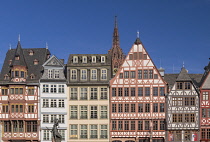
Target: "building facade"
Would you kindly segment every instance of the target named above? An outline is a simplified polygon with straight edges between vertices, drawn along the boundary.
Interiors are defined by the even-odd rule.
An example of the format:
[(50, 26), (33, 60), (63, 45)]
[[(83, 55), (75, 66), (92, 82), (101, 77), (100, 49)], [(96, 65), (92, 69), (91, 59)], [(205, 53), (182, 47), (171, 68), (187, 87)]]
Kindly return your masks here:
[(210, 71), (209, 73), (210, 67), (210, 63), (205, 68), (204, 67), (205, 71), (202, 78), (201, 82), (200, 91), (200, 129), (201, 141), (204, 142), (209, 142), (210, 140), (210, 96), (209, 98), (210, 90)]
[(156, 142), (160, 142), (164, 141), (165, 135), (165, 104), (166, 84), (161, 76), (159, 72), (139, 38), (137, 38), (135, 42), (131, 48), (120, 69), (115, 76), (110, 82), (110, 142), (147, 142), (151, 141)]
[(169, 93), (167, 96), (167, 109), (166, 113), (167, 119), (167, 137), (166, 141), (187, 142), (192, 141), (196, 141), (198, 142), (200, 140), (199, 127), (200, 120), (199, 117), (199, 99), (198, 82), (196, 82), (197, 78), (197, 76), (193, 75), (189, 75), (187, 70), (183, 67), (178, 75), (171, 75), (165, 76), (165, 80), (168, 82), (172, 82), (174, 83), (169, 83), (170, 88)]
[(50, 54), (49, 50), (45, 48), (40, 48), (22, 49), (20, 42), (18, 40), (17, 48), (8, 50), (2, 69), (0, 77), (0, 119), (2, 126), (2, 141), (5, 142), (37, 142), (39, 141), (39, 128), (40, 122), (38, 114), (39, 106), (39, 80), (41, 76), (41, 71), (43, 70), (42, 65), (45, 61), (49, 58)]
[(55, 56), (54, 55), (48, 59), (43, 65), (43, 74), (40, 80), (40, 111), (39, 116), (41, 119), (40, 123), (41, 133), (40, 137), (41, 141), (46, 142), (51, 142), (52, 140), (52, 135), (51, 131), (54, 123), (56, 119), (58, 119), (59, 125), (58, 131), (62, 137), (62, 141), (66, 141), (67, 139), (67, 107), (68, 109), (67, 102), (67, 91), (66, 80), (64, 72), (65, 70), (64, 60), (60, 60)]
[(115, 75), (122, 64), (125, 58), (125, 56), (121, 48), (120, 47), (119, 35), (118, 28), (117, 18), (115, 15), (115, 22), (113, 36), (112, 47), (108, 52), (108, 53), (112, 58), (112, 70), (113, 76)]
[(71, 54), (69, 57), (67, 67), (67, 72), (68, 102), (68, 138), (67, 142), (87, 142), (85, 141), (94, 142), (109, 142), (109, 81), (111, 77), (111, 57), (107, 54)]

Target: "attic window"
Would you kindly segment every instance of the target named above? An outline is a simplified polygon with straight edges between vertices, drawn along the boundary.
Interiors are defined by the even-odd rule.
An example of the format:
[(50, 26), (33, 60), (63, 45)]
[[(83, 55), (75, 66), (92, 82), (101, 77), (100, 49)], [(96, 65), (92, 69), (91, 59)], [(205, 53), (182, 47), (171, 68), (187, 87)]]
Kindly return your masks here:
[(33, 74), (31, 74), (30, 77), (30, 79), (35, 79), (35, 75)]
[(9, 60), (9, 65), (11, 65), (12, 61), (13, 60)]
[(96, 63), (96, 56), (92, 56), (92, 63)]
[(85, 63), (87, 63), (87, 56), (83, 56), (82, 58), (82, 62)]
[(9, 78), (9, 77), (6, 73), (4, 76), (4, 80), (8, 80)]
[(31, 49), (29, 52), (29, 55), (33, 55), (34, 53), (33, 49), (32, 51)]
[(101, 63), (105, 63), (105, 56), (101, 56)]
[(78, 63), (78, 57), (77, 56), (73, 56), (73, 63)]
[(19, 55), (15, 56), (15, 60), (19, 60), (19, 56), (17, 56)]
[(34, 61), (34, 65), (38, 65), (39, 62), (36, 58)]

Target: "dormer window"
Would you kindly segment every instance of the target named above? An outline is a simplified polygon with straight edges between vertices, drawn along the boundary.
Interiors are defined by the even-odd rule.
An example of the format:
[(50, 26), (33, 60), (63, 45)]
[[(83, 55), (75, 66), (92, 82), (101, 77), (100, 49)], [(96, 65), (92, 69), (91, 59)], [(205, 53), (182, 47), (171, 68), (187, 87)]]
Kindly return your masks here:
[(13, 60), (9, 60), (9, 65), (11, 65), (12, 61)]
[(105, 63), (105, 56), (101, 56), (101, 63)]
[(78, 63), (78, 56), (73, 56), (73, 63)]
[(30, 79), (35, 79), (35, 75), (33, 74), (31, 74), (30, 77)]
[(96, 63), (96, 56), (92, 56), (92, 63)]
[(19, 56), (17, 54), (15, 57), (15, 60), (19, 60)]
[(32, 55), (35, 53), (33, 52), (35, 51), (31, 50), (29, 51), (29, 55), (33, 56)]
[(82, 56), (82, 63), (87, 63), (87, 56)]
[(6, 73), (4, 76), (4, 80), (9, 80), (9, 77)]
[(36, 58), (34, 61), (34, 65), (38, 65), (39, 62)]

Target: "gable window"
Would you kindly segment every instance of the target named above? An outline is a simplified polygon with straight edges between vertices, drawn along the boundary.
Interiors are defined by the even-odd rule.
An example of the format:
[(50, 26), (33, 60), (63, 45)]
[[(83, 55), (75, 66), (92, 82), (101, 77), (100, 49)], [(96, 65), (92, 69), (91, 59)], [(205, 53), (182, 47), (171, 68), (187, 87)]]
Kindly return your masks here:
[(91, 80), (96, 80), (97, 78), (97, 70), (96, 69), (92, 69), (91, 72)]
[(82, 56), (82, 63), (87, 63), (87, 56)]
[(101, 63), (105, 63), (105, 56), (101, 56)]
[(183, 83), (181, 82), (177, 82), (177, 89), (181, 89), (179, 90), (183, 89)]
[(164, 96), (165, 94), (165, 87), (160, 87), (160, 96)]
[(153, 87), (153, 96), (158, 96), (158, 87)]
[(153, 70), (149, 70), (149, 79), (153, 79)]
[(81, 80), (86, 80), (87, 78), (87, 70), (86, 69), (82, 69), (81, 72)]
[(49, 68), (48, 73), (48, 78), (51, 79), (53, 78), (53, 70), (50, 70)]
[(73, 56), (73, 63), (78, 63), (78, 57), (77, 56)]
[(76, 69), (72, 69), (71, 72), (71, 78), (72, 80), (76, 80), (77, 78), (77, 70)]
[(54, 72), (54, 76), (57, 80), (59, 77), (59, 70), (55, 70)]
[(107, 70), (105, 69), (101, 69), (101, 78), (102, 80), (106, 80), (107, 78)]
[(92, 63), (96, 63), (96, 56), (92, 56)]
[(144, 70), (144, 79), (148, 79), (148, 70)]

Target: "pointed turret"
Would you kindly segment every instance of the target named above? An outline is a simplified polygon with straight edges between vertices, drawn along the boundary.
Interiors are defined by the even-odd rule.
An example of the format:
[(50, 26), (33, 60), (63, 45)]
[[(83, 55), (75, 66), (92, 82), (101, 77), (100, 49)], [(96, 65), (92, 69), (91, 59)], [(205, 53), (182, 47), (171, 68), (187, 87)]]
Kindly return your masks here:
[(23, 56), (23, 51), (19, 40), (16, 48), (15, 53), (15, 54), (13, 58), (12, 63), (11, 65), (14, 66), (14, 65), (27, 66), (26, 62), (25, 61), (24, 54)]
[(192, 80), (189, 75), (187, 70), (183, 67), (182, 67), (181, 71), (178, 76), (176, 80), (179, 81), (192, 81)]

